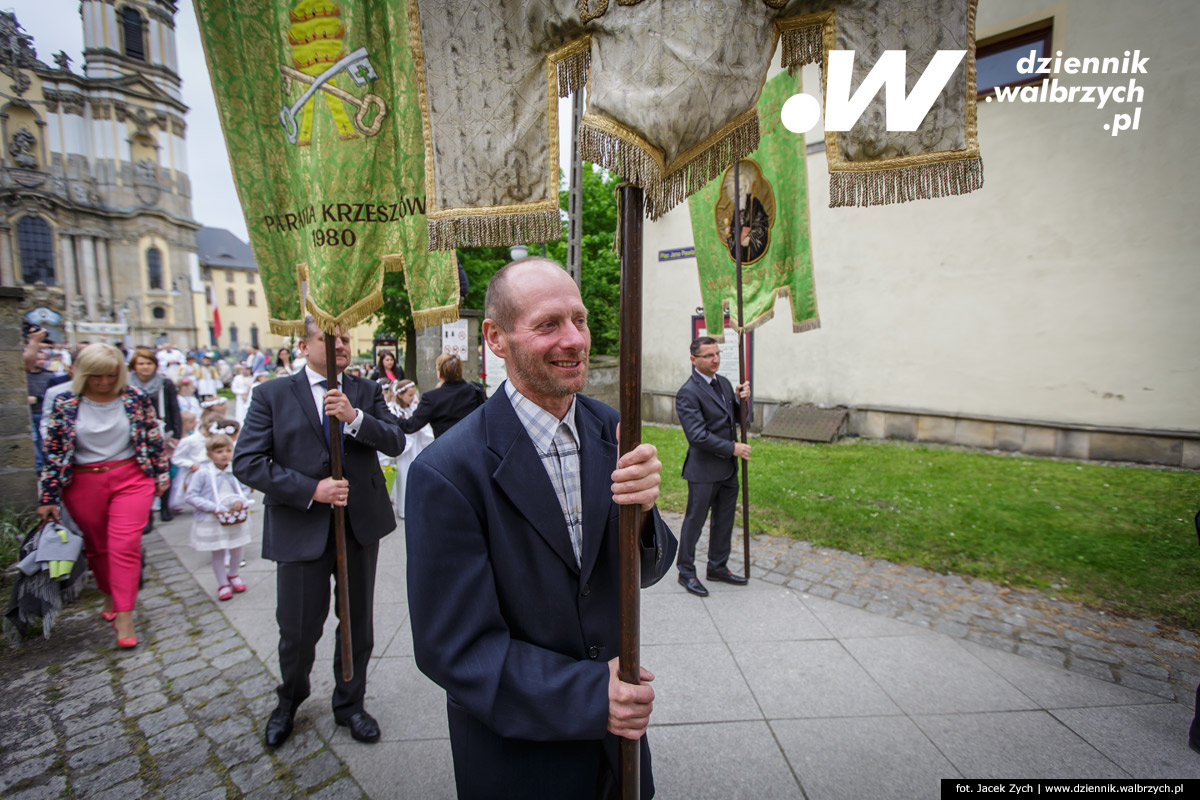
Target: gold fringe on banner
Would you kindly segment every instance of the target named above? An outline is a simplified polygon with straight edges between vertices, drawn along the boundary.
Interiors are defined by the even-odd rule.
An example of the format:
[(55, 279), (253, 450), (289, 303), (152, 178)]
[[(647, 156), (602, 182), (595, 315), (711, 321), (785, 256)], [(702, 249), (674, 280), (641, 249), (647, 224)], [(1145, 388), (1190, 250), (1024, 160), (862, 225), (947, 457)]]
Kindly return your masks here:
[(413, 320), (415, 328), (422, 328), (457, 321), (459, 317), (457, 304), (442, 307), (417, 311), (413, 310)]
[(823, 26), (819, 24), (803, 28), (782, 30), (781, 35), (782, 50), (781, 54), (782, 64), (793, 76), (797, 69), (807, 64), (820, 63), (823, 56)]
[[(740, 328), (734, 318), (735, 302), (726, 299), (723, 303), (723, 312), (730, 317), (731, 328), (740, 334), (744, 332), (752, 332), (774, 318), (775, 314), (774, 307), (748, 323), (744, 329)], [(792, 326), (794, 334), (819, 329), (821, 325), (819, 316), (815, 316), (798, 322), (793, 320)], [(775, 302), (781, 299), (786, 299), (791, 304), (790, 291), (789, 287), (780, 287), (775, 290)], [(724, 343), (724, 336), (722, 331), (721, 335), (707, 333), (720, 343)]]
[(835, 10), (829, 10), (790, 18), (776, 19), (774, 23), (776, 34), (781, 41), (781, 64), (792, 76), (802, 66), (814, 63), (823, 65), (824, 53), (834, 47), (834, 24)]
[(981, 159), (976, 158), (947, 160), (892, 169), (855, 171), (849, 170), (830, 172), (830, 207), (873, 206), (965, 194), (981, 188), (983, 184), (983, 168)]
[(288, 337), (303, 337), (304, 333), (304, 325), (302, 320), (283, 320), (268, 318), (269, 331), (277, 335)]
[(715, 133), (704, 142), (686, 151), (668, 168), (664, 168), (661, 152), (635, 133), (610, 120), (587, 114), (579, 126), (579, 150), (582, 158), (604, 166), (645, 191), (646, 214), (654, 221), (722, 173), (733, 161), (746, 156), (758, 147), (760, 136), (757, 109), (751, 108)]
[(558, 86), (558, 96), (564, 98), (581, 89), (586, 85), (591, 62), (591, 37), (588, 36), (575, 41), (553, 53), (549, 58), (555, 66)]
[(505, 213), (429, 219), (429, 250), (453, 249), (457, 247), (504, 246), (516, 243), (541, 242), (562, 239), (562, 219), (557, 209), (519, 213)]
[(323, 310), (313, 302), (310, 295), (306, 303), (306, 311), (313, 315), (317, 325), (323, 332), (333, 334), (339, 330), (345, 332), (350, 330), (366, 320), (382, 307), (384, 300), (382, 292), (378, 290), (357, 302), (340, 315), (334, 316)]

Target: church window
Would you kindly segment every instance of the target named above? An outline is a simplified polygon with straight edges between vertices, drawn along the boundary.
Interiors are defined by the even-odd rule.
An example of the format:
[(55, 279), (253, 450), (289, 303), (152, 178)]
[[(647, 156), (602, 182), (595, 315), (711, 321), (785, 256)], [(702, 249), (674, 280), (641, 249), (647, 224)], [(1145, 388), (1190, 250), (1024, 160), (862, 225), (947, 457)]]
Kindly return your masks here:
[(49, 286), (57, 285), (52, 232), (49, 224), (40, 216), (26, 215), (17, 222), (17, 233), (24, 283), (32, 284), (40, 281)]
[(163, 290), (163, 279), (162, 256), (161, 251), (155, 247), (151, 247), (146, 252), (146, 257), (148, 276), (148, 287), (152, 290)]
[(129, 58), (146, 61), (146, 53), (143, 18), (135, 8), (127, 6), (122, 10), (122, 26), (124, 37), (124, 55)]
[(152, 314), (154, 319), (159, 320), (165, 319), (166, 315), (166, 309), (161, 306), (155, 306), (152, 310)]

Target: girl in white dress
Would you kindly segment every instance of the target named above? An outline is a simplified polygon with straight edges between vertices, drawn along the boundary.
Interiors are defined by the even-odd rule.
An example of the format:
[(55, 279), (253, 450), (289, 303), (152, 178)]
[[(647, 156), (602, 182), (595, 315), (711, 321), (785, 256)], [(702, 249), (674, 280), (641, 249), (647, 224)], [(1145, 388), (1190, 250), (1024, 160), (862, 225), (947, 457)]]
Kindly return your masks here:
[(203, 411), (200, 402), (195, 395), (195, 383), (193, 379), (185, 377), (180, 379), (178, 393), (178, 403), (181, 412), (190, 412), (198, 419), (201, 415)]
[(250, 366), (244, 362), (237, 364), (237, 374), (232, 380), (230, 387), (236, 398), (235, 413), (234, 418), (240, 423), (244, 423), (249, 406), (251, 389), (254, 381), (250, 373)]
[[(434, 440), (434, 435), (430, 426), (426, 425), (414, 434), (405, 435), (406, 443), (405, 449), (397, 459), (397, 473), (393, 490), (393, 501), (399, 517), (404, 519), (404, 509), (406, 485), (409, 469), (418, 454)], [(411, 418), (415, 412), (418, 404), (416, 397), (416, 387), (412, 380), (403, 379), (395, 382), (393, 386), (399, 417), (406, 419)]]
[(218, 600), (231, 600), (234, 593), (245, 592), (246, 586), (238, 575), (245, 545), (251, 541), (251, 533), (247, 518), (251, 491), (237, 480), (230, 467), (234, 443), (230, 436), (220, 433), (208, 437), (206, 449), (209, 461), (195, 473), (186, 493), (186, 502), (195, 508), (190, 543), (194, 550), (212, 553), (212, 566), (218, 585)]
[(207, 450), (209, 438), (220, 433), (235, 437), (241, 426), (234, 420), (225, 419), (222, 411), (209, 409), (202, 416), (194, 431), (189, 435), (181, 439), (171, 457), (171, 462), (179, 471), (175, 479), (170, 498), (172, 511), (181, 510), (186, 503), (186, 491), (193, 478), (209, 461)]

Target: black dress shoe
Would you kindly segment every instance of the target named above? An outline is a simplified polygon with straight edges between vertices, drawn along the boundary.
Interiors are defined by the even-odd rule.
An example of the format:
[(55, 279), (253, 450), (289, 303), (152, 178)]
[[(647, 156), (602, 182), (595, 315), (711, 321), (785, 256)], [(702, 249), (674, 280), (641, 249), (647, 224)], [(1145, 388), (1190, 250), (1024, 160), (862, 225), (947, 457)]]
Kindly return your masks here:
[(1189, 737), (1189, 747), (1194, 751), (1200, 754), (1200, 738), (1193, 738)]
[(357, 711), (348, 718), (335, 720), (339, 726), (349, 726), (352, 738), (358, 741), (368, 743), (374, 743), (380, 740), (381, 731), (377, 722), (371, 715), (364, 711)]
[(728, 568), (718, 571), (708, 570), (706, 576), (708, 580), (717, 581), (739, 586), (747, 584), (747, 578), (734, 574)]
[(277, 706), (268, 719), (265, 730), (265, 742), (268, 747), (276, 748), (282, 745), (289, 737), (293, 729), (294, 711)]
[(709, 593), (702, 583), (695, 576), (689, 577), (680, 574), (678, 581), (688, 592), (701, 597), (706, 597)]
[(160, 513), (160, 517), (163, 522), (169, 522), (173, 519), (173, 515), (168, 506), (164, 504), (161, 509)]

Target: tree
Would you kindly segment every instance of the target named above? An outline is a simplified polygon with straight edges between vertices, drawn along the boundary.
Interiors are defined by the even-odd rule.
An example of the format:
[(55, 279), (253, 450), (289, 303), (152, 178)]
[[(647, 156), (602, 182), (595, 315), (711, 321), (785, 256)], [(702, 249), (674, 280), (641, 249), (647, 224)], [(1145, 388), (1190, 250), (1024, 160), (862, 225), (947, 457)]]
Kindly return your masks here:
[[(584, 161), (583, 178), (582, 282), (581, 295), (588, 308), (593, 354), (616, 355), (618, 346), (619, 286), (619, 257), (611, 250), (616, 227), (615, 176)], [(404, 333), (406, 374), (416, 375), (415, 330), (403, 272), (386, 274), (383, 288), (384, 304), (376, 314), (379, 324), (377, 332)], [(509, 247), (459, 248), (457, 257), (468, 278), (470, 288), (463, 307), (482, 309), (487, 285), (494, 272), (511, 260)], [(547, 257), (565, 265), (567, 256), (566, 221), (569, 193), (564, 189), (560, 194), (560, 208), (564, 210), (563, 239), (545, 244)], [(542, 244), (528, 244), (530, 255), (541, 254)]]

